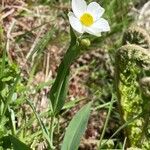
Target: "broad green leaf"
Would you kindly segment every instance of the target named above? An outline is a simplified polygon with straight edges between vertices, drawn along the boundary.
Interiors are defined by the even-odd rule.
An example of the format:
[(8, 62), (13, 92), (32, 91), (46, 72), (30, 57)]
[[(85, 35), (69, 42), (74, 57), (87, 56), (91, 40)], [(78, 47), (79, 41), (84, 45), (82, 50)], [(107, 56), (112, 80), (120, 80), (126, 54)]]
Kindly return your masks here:
[(80, 142), (80, 140), (85, 131), (88, 121), (90, 114), (91, 103), (89, 103), (87, 104), (80, 109), (79, 111), (73, 118), (69, 124), (68, 128), (67, 128), (65, 136), (63, 142), (61, 150), (77, 150), (79, 146)]
[(31, 148), (29, 147), (21, 141), (19, 140), (15, 137), (11, 135), (9, 135), (10, 140), (13, 146), (13, 149), (16, 150), (31, 150)]
[(66, 97), (68, 92), (69, 80), (69, 73), (68, 73), (65, 78), (63, 82), (62, 86), (60, 90), (60, 93), (58, 99), (58, 103), (56, 104), (58, 104), (55, 109), (55, 112), (56, 114), (59, 113), (59, 112), (62, 108), (64, 105)]
[(79, 54), (80, 52), (80, 48), (77, 42), (76, 41), (76, 36), (72, 30), (71, 28), (70, 32), (71, 40), (70, 46), (67, 51), (58, 69), (57, 76), (55, 81), (50, 91), (49, 95), (52, 106), (53, 112), (55, 115), (59, 113), (63, 106), (65, 101), (68, 90), (68, 84), (69, 78), (70, 68), (69, 68), (70, 66)]

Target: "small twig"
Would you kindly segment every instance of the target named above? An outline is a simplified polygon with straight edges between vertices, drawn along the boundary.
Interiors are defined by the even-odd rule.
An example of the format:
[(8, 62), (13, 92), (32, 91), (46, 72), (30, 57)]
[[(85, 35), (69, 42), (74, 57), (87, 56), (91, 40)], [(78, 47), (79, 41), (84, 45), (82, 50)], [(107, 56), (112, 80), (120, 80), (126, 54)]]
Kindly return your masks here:
[(9, 53), (9, 48), (11, 36), (11, 32), (16, 22), (13, 18), (11, 25), (10, 23), (10, 26), (7, 33), (7, 38), (6, 47), (6, 51), (8, 55), (8, 56), (10, 59), (11, 61), (12, 59)]
[(125, 137), (122, 150), (125, 150), (126, 147), (127, 137)]
[(15, 23), (20, 26), (26, 30), (29, 31), (31, 30), (26, 24), (22, 22), (15, 19), (13, 19), (17, 22)]
[(50, 65), (49, 67), (50, 61), (50, 55), (51, 54), (47, 53), (47, 57), (46, 66), (45, 77), (45, 81), (48, 81), (49, 80), (48, 76), (49, 76)]
[(5, 6), (5, 8), (14, 8), (18, 9), (23, 10), (29, 13), (32, 13), (32, 11), (22, 6), (10, 5), (12, 6)]
[(11, 10), (7, 12), (3, 15), (1, 16), (0, 20), (2, 20), (15, 12), (15, 9), (11, 9)]
[(17, 32), (13, 32), (11, 37), (14, 38), (20, 36), (24, 34), (24, 31), (19, 31)]
[(5, 0), (2, 0), (2, 8), (4, 8), (5, 2)]

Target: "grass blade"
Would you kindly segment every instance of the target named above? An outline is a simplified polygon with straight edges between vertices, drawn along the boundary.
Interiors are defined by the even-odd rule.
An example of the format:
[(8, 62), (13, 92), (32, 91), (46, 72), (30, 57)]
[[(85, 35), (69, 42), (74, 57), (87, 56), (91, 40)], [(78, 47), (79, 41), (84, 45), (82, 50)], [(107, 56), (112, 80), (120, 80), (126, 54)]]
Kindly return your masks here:
[(31, 60), (32, 57), (36, 52), (38, 55), (41, 54), (51, 40), (53, 36), (55, 31), (54, 27), (52, 27), (39, 41), (31, 53), (28, 54), (27, 59), (30, 60)]
[(107, 117), (106, 118), (106, 119), (102, 133), (99, 141), (99, 148), (98, 149), (100, 150), (101, 148), (102, 139), (103, 139), (106, 129), (106, 127), (107, 127), (110, 116), (113, 106), (114, 100), (114, 96), (112, 95), (111, 103), (110, 104)]
[(27, 101), (28, 103), (32, 109), (39, 123), (44, 136), (48, 142), (48, 143), (51, 148), (51, 142), (49, 133), (46, 127), (43, 123), (41, 119), (36, 111), (36, 110), (33, 104), (28, 100)]

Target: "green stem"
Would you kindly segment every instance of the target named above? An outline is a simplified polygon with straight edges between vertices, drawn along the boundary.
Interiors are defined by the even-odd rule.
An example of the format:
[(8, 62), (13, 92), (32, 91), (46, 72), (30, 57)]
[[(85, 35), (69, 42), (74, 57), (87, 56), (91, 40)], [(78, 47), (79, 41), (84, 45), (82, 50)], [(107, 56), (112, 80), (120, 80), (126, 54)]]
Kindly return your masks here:
[(55, 116), (53, 115), (52, 114), (50, 125), (50, 146), (51, 150), (55, 149), (54, 148), (53, 141), (54, 127)]
[(8, 109), (7, 109), (9, 113), (9, 121), (11, 125), (11, 131), (12, 135), (16, 135), (16, 131), (15, 120), (13, 119), (15, 119), (13, 115), (13, 111), (8, 107)]
[(114, 100), (114, 96), (112, 95), (111, 103), (110, 104), (107, 117), (106, 118), (106, 119), (102, 133), (100, 138), (99, 143), (98, 150), (102, 149), (101, 148), (102, 145), (103, 147), (102, 142), (106, 129), (106, 127), (107, 127), (110, 116), (113, 106)]

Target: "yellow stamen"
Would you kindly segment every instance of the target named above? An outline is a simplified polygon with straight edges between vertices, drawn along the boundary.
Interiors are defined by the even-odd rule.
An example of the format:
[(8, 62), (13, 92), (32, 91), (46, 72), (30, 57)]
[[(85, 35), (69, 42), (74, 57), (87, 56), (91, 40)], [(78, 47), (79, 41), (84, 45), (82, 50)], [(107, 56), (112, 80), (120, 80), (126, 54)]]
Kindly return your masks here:
[(81, 23), (86, 26), (91, 26), (94, 22), (94, 20), (92, 15), (88, 13), (84, 13), (80, 18)]

